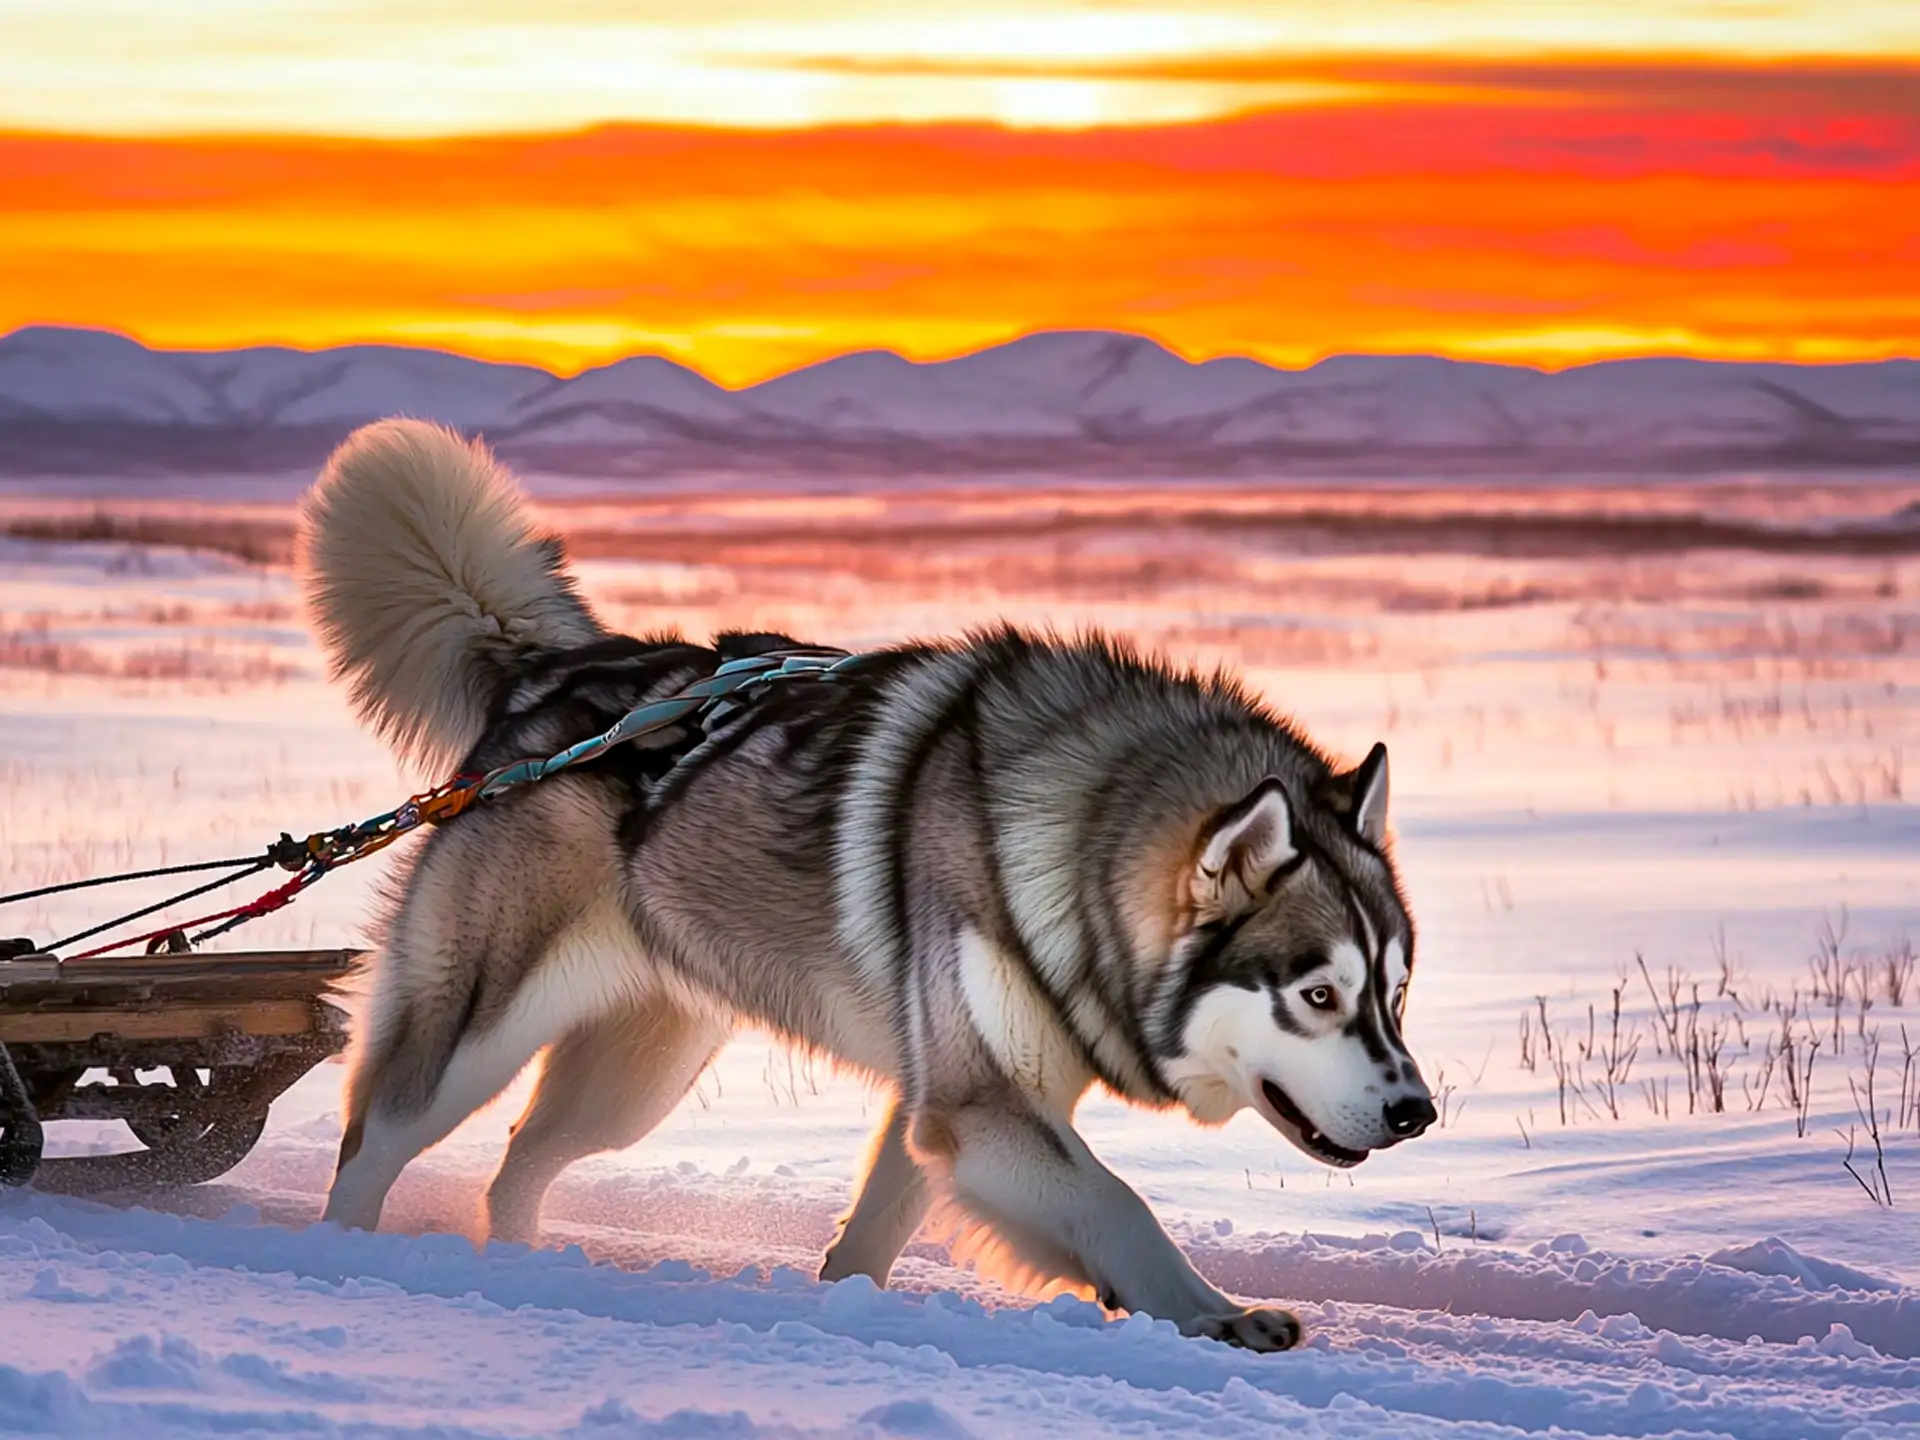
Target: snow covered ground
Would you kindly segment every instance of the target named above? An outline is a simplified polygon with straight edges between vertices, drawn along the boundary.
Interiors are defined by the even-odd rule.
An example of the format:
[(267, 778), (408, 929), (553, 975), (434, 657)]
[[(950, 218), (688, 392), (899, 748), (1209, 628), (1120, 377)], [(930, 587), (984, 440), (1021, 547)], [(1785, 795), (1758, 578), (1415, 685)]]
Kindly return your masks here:
[[(1408, 1033), (1444, 1097), (1445, 1125), (1347, 1175), (1320, 1169), (1248, 1116), (1214, 1132), (1092, 1098), (1082, 1128), (1226, 1289), (1297, 1305), (1311, 1333), (1301, 1354), (1253, 1357), (1062, 1299), (1036, 1308), (917, 1245), (891, 1294), (810, 1281), (877, 1109), (867, 1088), (744, 1036), (668, 1123), (635, 1150), (576, 1166), (549, 1200), (547, 1248), (473, 1247), (465, 1235), (525, 1080), (402, 1178), (380, 1236), (314, 1228), (337, 1137), (338, 1066), (323, 1065), (281, 1100), (259, 1149), (220, 1182), (114, 1206), (0, 1192), (0, 1433), (957, 1436), (1122, 1434), (1866, 1436), (1920, 1434), (1920, 1067), (1919, 824), (1904, 763), (1920, 750), (1920, 563), (1834, 554), (1373, 555), (1291, 546), (1255, 525), (1238, 544), (1168, 526), (955, 551), (947, 542), (831, 550), (760, 512), (704, 560), (611, 553), (588, 564), (591, 590), (622, 624), (777, 625), (851, 646), (995, 616), (1112, 625), (1196, 660), (1230, 659), (1329, 746), (1354, 756), (1379, 737), (1393, 750), (1400, 856), (1422, 932)], [(318, 676), (283, 573), (182, 550), (0, 540), (0, 889), (219, 852), (373, 813), (412, 788)], [(263, 946), (357, 942), (377, 874), (348, 870), (245, 937)], [(101, 896), (0, 915), (0, 932), (50, 935), (110, 913)], [(1884, 1179), (1857, 1103), (1874, 1043)], [(67, 1127), (66, 1150), (131, 1144), (105, 1127)]]

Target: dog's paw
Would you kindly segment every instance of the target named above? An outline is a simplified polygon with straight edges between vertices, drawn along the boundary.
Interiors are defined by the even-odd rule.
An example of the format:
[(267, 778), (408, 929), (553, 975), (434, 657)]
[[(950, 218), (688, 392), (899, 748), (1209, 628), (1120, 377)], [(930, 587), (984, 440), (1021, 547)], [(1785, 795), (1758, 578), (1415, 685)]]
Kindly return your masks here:
[(1288, 1350), (1298, 1345), (1303, 1337), (1303, 1328), (1297, 1316), (1287, 1311), (1276, 1309), (1247, 1309), (1220, 1316), (1204, 1317), (1193, 1326), (1190, 1333), (1258, 1352), (1275, 1352)]
[(855, 1247), (837, 1244), (825, 1253), (818, 1275), (822, 1283), (831, 1284), (859, 1275), (864, 1275), (880, 1288), (886, 1288), (891, 1265), (873, 1263), (871, 1259), (858, 1254)]

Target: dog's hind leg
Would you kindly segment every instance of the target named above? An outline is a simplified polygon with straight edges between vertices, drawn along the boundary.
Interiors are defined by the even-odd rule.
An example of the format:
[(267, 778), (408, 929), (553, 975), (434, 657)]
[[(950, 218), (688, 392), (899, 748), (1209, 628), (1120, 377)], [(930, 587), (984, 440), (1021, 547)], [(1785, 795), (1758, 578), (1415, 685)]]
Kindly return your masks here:
[(907, 1148), (907, 1114), (897, 1098), (879, 1131), (873, 1153), (854, 1204), (825, 1256), (820, 1278), (828, 1283), (862, 1273), (884, 1288), (893, 1265), (925, 1219), (931, 1199), (926, 1176)]
[(503, 1090), (550, 1037), (528, 1027), (503, 1025), (483, 1035), (464, 1039), (441, 1075), (428, 1104), (420, 1110), (399, 1109), (384, 1101), (376, 1087), (363, 1113), (351, 1120), (343, 1138), (341, 1158), (322, 1219), (348, 1228), (375, 1228), (389, 1190), (407, 1164), (444, 1137)]
[(678, 1105), (732, 1028), (715, 1017), (697, 1014), (665, 997), (653, 997), (577, 1027), (549, 1049), (535, 1093), (513, 1131), (507, 1153), (486, 1197), (486, 1225), (493, 1239), (537, 1242), (542, 1199), (553, 1181), (572, 1163), (593, 1153), (626, 1148), (651, 1131)]
[[(348, 1087), (347, 1116), (339, 1162), (323, 1219), (352, 1228), (374, 1228), (389, 1190), (406, 1165), (500, 1093), (542, 1048), (630, 999), (644, 963), (624, 912), (611, 902), (576, 918), (539, 951), (488, 1025), (475, 1024), (471, 992), (463, 1005), (454, 987), (436, 995), (418, 984), (408, 993), (375, 991), (367, 1041), (359, 1049)], [(399, 928), (395, 941), (418, 942), (419, 932)], [(382, 958), (402, 975), (402, 953)], [(442, 974), (468, 973), (452, 964)]]

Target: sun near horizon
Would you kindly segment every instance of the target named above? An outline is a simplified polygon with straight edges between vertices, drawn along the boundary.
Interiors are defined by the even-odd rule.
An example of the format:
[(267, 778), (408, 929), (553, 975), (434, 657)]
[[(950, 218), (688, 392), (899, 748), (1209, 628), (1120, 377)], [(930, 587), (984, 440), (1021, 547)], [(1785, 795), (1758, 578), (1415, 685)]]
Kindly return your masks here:
[(1098, 329), (1145, 335), (1192, 361), (1235, 354), (1296, 368), (1337, 353), (1421, 353), (1549, 367), (1645, 354), (1838, 362), (1920, 354), (1920, 15), (1895, 4), (1425, 3), (1397, 0), (1353, 12), (1285, 0), (965, 7), (936, 0), (905, 13), (857, 0), (723, 0), (690, 21), (667, 5), (481, 0), (457, 15), (432, 1), (301, 0), (269, 10), (156, 2), (131, 19), (102, 0), (36, 7), (0, 0), (0, 333), (37, 323), (105, 328), (163, 349), (396, 342), (570, 373), (633, 354), (663, 354), (733, 387), (856, 350), (945, 359), (1037, 332)]

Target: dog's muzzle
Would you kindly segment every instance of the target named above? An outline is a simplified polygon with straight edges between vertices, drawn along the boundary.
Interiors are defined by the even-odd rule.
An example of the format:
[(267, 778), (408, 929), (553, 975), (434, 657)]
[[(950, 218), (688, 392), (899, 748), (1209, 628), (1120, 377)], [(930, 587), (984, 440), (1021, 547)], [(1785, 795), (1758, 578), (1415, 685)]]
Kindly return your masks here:
[(1330, 1165), (1347, 1168), (1360, 1164), (1367, 1158), (1369, 1151), (1354, 1150), (1335, 1144), (1309, 1120), (1304, 1112), (1285, 1091), (1270, 1079), (1261, 1078), (1260, 1093), (1272, 1118), (1276, 1118), (1297, 1133), (1303, 1146), (1315, 1157)]
[(1414, 1138), (1425, 1132), (1438, 1118), (1438, 1113), (1430, 1097), (1426, 1095), (1404, 1097), (1385, 1106), (1383, 1116), (1385, 1127), (1396, 1143), (1401, 1140)]

